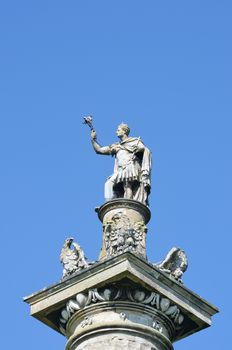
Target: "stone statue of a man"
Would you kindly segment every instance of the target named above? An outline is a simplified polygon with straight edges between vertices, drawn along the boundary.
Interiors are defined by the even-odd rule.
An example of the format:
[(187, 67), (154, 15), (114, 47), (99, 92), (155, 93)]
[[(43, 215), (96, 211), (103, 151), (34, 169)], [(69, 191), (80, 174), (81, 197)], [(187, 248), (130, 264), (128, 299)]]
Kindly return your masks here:
[(150, 192), (151, 184), (151, 152), (148, 150), (140, 139), (136, 137), (129, 137), (130, 130), (127, 124), (120, 124), (117, 129), (116, 133), (120, 140), (120, 141), (111, 145), (103, 147), (100, 146), (97, 141), (97, 135), (95, 130), (91, 130), (91, 138), (93, 147), (96, 153), (104, 155), (111, 155), (115, 156), (115, 161), (114, 172), (107, 180), (105, 184), (105, 199), (108, 201), (117, 198), (133, 199), (141, 202), (144, 204), (148, 205), (148, 196)]

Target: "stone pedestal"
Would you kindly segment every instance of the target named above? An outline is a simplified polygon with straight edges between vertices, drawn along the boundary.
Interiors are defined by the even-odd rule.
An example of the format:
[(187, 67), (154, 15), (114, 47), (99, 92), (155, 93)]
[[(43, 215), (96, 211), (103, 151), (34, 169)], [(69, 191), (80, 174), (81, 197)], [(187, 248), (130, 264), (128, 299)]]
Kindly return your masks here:
[(104, 259), (90, 267), (76, 273), (56, 284), (23, 299), (31, 306), (31, 315), (38, 319), (67, 337), (67, 350), (110, 350), (116, 349), (171, 350), (173, 342), (190, 335), (210, 325), (212, 316), (219, 310), (188, 289), (180, 283), (175, 281), (156, 267), (148, 263), (142, 258), (130, 252), (126, 252), (110, 258)]
[(146, 224), (149, 222), (151, 215), (149, 208), (143, 204), (135, 200), (123, 199), (120, 198), (107, 202), (96, 210), (103, 226), (103, 240), (101, 252), (99, 258), (101, 260), (112, 257), (125, 252), (129, 251), (141, 257), (146, 259), (146, 235), (147, 231)]

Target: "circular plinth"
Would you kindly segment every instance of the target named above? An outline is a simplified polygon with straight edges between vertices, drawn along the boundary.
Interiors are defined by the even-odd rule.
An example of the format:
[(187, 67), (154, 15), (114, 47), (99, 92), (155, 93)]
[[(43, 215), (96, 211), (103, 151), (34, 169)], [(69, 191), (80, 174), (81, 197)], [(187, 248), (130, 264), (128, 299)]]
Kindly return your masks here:
[(110, 211), (117, 209), (117, 210), (124, 209), (129, 209), (138, 212), (143, 218), (144, 223), (147, 224), (149, 221), (151, 217), (151, 213), (149, 208), (145, 205), (137, 201), (128, 199), (118, 198), (120, 199), (115, 199), (107, 202), (97, 209), (98, 216), (101, 221), (102, 222), (103, 222), (105, 215)]

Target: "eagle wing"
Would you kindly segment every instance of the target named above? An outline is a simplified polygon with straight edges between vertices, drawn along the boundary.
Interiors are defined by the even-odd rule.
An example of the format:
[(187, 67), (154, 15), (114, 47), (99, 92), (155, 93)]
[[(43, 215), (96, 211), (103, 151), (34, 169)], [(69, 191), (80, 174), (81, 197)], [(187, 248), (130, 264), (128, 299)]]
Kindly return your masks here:
[(188, 264), (187, 256), (184, 251), (179, 248), (173, 247), (168, 253), (165, 259), (160, 263), (156, 265), (159, 268), (165, 272), (170, 273), (175, 279), (180, 280), (181, 277), (186, 270), (187, 270)]

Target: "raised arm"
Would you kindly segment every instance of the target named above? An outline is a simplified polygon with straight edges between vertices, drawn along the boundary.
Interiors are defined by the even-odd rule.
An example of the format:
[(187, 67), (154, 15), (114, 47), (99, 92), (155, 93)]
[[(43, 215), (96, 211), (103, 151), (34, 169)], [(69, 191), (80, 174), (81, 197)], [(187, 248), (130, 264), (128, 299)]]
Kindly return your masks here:
[(97, 154), (108, 155), (112, 154), (110, 147), (108, 146), (101, 147), (97, 142), (96, 139), (97, 141), (97, 136), (96, 131), (92, 130), (91, 133), (91, 141), (94, 149)]

